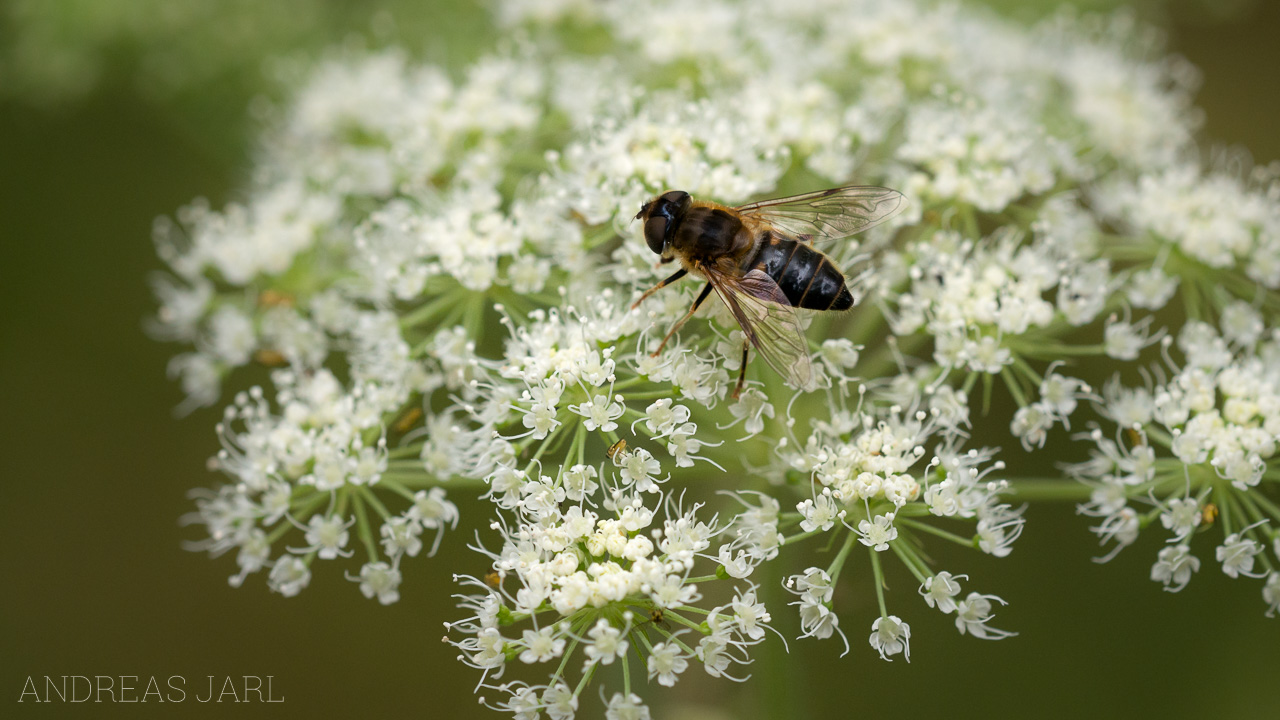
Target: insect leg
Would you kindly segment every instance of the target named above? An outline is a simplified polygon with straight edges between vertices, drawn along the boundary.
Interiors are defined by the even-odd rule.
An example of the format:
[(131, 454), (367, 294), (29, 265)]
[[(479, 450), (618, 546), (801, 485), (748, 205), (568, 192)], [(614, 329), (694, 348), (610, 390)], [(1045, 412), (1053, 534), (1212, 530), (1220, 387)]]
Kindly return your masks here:
[(687, 274), (687, 270), (682, 268), (674, 274), (663, 280), (656, 285), (645, 292), (630, 308), (635, 309), (648, 297), (658, 290), (682, 278)]
[(709, 281), (695, 300), (689, 311), (678, 321), (671, 328), (657, 349), (651, 355), (655, 357), (659, 355), (669, 340), (697, 310), (709, 295), (712, 289), (712, 285)]
[(731, 397), (736, 400), (739, 396), (745, 381), (745, 375), (748, 363), (749, 346), (749, 342), (744, 340), (742, 356), (740, 366), (740, 371), (737, 383)]

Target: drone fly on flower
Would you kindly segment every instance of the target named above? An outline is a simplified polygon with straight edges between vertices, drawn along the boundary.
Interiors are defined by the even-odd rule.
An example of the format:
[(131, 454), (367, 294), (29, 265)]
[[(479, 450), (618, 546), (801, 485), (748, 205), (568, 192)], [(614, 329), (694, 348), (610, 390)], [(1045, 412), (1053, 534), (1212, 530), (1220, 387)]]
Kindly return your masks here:
[(807, 387), (812, 376), (808, 349), (796, 309), (841, 312), (855, 303), (842, 272), (816, 245), (824, 241), (846, 237), (885, 222), (904, 207), (904, 196), (895, 190), (871, 186), (848, 186), (732, 207), (694, 199), (686, 191), (670, 190), (644, 204), (635, 218), (643, 221), (644, 239), (663, 264), (678, 260), (682, 268), (650, 289), (633, 304), (633, 309), (656, 291), (690, 273), (707, 281), (688, 312), (672, 326), (654, 355), (658, 353), (714, 289), (740, 325), (745, 337), (741, 370), (732, 396), (737, 398), (744, 384), (749, 348), (753, 346), (779, 374), (798, 387)]

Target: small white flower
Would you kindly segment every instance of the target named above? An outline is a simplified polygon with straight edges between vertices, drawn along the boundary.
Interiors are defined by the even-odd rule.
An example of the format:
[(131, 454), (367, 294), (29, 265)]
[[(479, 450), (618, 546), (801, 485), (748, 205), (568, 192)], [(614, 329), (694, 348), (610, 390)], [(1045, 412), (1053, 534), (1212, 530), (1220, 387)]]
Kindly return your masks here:
[(310, 583), (311, 573), (305, 562), (300, 558), (292, 556), (286, 556), (277, 560), (269, 575), (268, 584), (271, 589), (286, 597), (291, 597), (296, 595)]
[(587, 657), (585, 664), (584, 671), (594, 663), (605, 665), (612, 664), (615, 659), (623, 657), (627, 652), (630, 644), (622, 638), (622, 633), (601, 617), (587, 634), (591, 641), (586, 644), (584, 651)]
[(428, 490), (420, 490), (413, 495), (413, 503), (406, 514), (407, 517), (417, 522), (425, 529), (438, 529), (447, 524), (452, 527), (456, 527), (459, 515), (456, 505), (444, 498), (446, 494), (443, 488), (437, 487)]
[(873, 622), (869, 643), (879, 654), (881, 658), (887, 661), (891, 661), (891, 656), (899, 653), (903, 654), (905, 659), (909, 662), (909, 649), (910, 629), (909, 625), (896, 616), (891, 615), (878, 618)]
[(627, 695), (620, 693), (615, 693), (608, 702), (605, 716), (606, 720), (649, 720), (651, 716), (648, 707), (644, 705), (640, 697), (634, 693)]
[(570, 688), (562, 683), (557, 683), (546, 688), (541, 697), (544, 708), (551, 720), (571, 720), (575, 717), (578, 706), (577, 697)]
[(401, 575), (400, 571), (384, 562), (369, 562), (362, 566), (359, 577), (360, 584), (359, 589), (364, 596), (371, 599), (376, 596), (381, 605), (388, 605), (397, 602), (399, 598), (398, 588), (401, 582)]
[(1199, 559), (1192, 555), (1188, 546), (1184, 544), (1162, 548), (1158, 554), (1158, 559), (1151, 569), (1151, 580), (1163, 583), (1168, 592), (1179, 592), (1188, 584), (1193, 573), (1198, 571), (1200, 564)]
[(1160, 514), (1160, 520), (1163, 527), (1172, 531), (1176, 540), (1181, 541), (1188, 537), (1200, 524), (1202, 520), (1202, 511), (1197, 499), (1190, 497), (1185, 498), (1173, 498), (1168, 501), (1166, 507)]
[(380, 530), (384, 551), (393, 558), (406, 554), (412, 557), (417, 555), (421, 550), (423, 544), (420, 538), (422, 527), (418, 522), (406, 517), (391, 517), (384, 522)]
[(754, 640), (762, 639), (765, 633), (764, 624), (770, 622), (771, 616), (763, 604), (758, 602), (754, 591), (749, 591), (735, 597), (731, 604), (734, 615), (733, 621), (744, 635)]
[(1004, 601), (995, 595), (983, 595), (975, 592), (970, 594), (956, 605), (956, 627), (962, 635), (968, 633), (980, 639), (1000, 639), (1017, 634), (1011, 632), (988, 627), (986, 623), (993, 617), (991, 600), (1003, 605)]
[(1233, 533), (1225, 538), (1222, 544), (1216, 550), (1216, 558), (1222, 565), (1223, 572), (1229, 577), (1236, 578), (1242, 574), (1251, 576), (1256, 556), (1263, 551), (1260, 544), (1251, 538), (1243, 537), (1241, 533)]
[(816, 530), (827, 531), (831, 529), (838, 520), (844, 516), (845, 512), (829, 495), (824, 493), (817, 495), (816, 499), (806, 500), (797, 505), (797, 509), (804, 518), (801, 523), (801, 529), (806, 532), (812, 532)]
[(610, 400), (607, 396), (596, 394), (589, 401), (576, 405), (570, 405), (568, 409), (584, 417), (583, 425), (589, 431), (613, 432), (618, 426), (615, 420), (624, 413), (624, 407), (621, 402)]
[(657, 676), (659, 684), (669, 687), (674, 685), (679, 674), (683, 673), (688, 666), (688, 661), (678, 645), (671, 643), (658, 643), (653, 646), (647, 660), (648, 677), (652, 679)]
[(354, 518), (347, 521), (336, 515), (326, 517), (321, 515), (314, 515), (310, 518), (304, 540), (309, 544), (308, 550), (313, 549), (317, 550), (318, 557), (322, 559), (333, 559), (339, 556), (348, 557), (352, 553), (344, 550), (349, 538), (348, 528), (355, 522)]
[(870, 547), (879, 552), (887, 550), (890, 542), (896, 539), (898, 535), (897, 527), (893, 527), (894, 513), (888, 513), (884, 515), (876, 516), (872, 522), (865, 520), (859, 522), (858, 529), (859, 541), (864, 545)]
[(961, 590), (955, 576), (946, 571), (942, 571), (933, 576), (926, 578), (919, 591), (928, 605), (932, 607), (936, 607), (945, 614), (951, 613), (957, 607), (955, 599)]
[(655, 477), (661, 469), (661, 463), (642, 447), (632, 451), (619, 453), (614, 459), (614, 463), (619, 467), (619, 474), (624, 481), (635, 486), (636, 491), (656, 493), (661, 490)]
[(586, 497), (593, 495), (598, 487), (594, 479), (597, 475), (596, 469), (592, 466), (578, 464), (563, 472), (562, 479), (566, 498), (576, 502), (581, 501)]
[(830, 576), (821, 568), (811, 567), (802, 575), (790, 576), (787, 586), (818, 603), (830, 602), (834, 590), (832, 586)]
[(1274, 571), (1269, 573), (1262, 592), (1264, 601), (1268, 607), (1266, 613), (1267, 617), (1275, 617), (1280, 610), (1280, 574)]
[(562, 655), (566, 642), (563, 637), (556, 637), (557, 628), (553, 626), (547, 626), (537, 630), (523, 630), (522, 643), (525, 648), (519, 656), (520, 660), (527, 664), (546, 662)]
[(681, 405), (675, 405), (671, 399), (664, 398), (656, 401), (647, 407), (645, 424), (652, 436), (656, 438), (665, 436), (674, 431), (677, 426), (682, 425), (690, 419), (689, 409)]

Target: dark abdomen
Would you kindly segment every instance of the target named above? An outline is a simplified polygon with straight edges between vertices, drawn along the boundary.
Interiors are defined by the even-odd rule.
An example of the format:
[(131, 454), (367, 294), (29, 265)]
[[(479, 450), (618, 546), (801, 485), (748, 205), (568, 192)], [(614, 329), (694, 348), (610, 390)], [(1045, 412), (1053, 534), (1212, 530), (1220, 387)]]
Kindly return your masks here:
[(778, 238), (771, 235), (765, 240), (754, 264), (755, 268), (763, 271), (775, 280), (794, 307), (818, 310), (844, 310), (853, 306), (853, 298), (846, 286), (844, 275), (825, 255), (806, 244), (790, 239)]

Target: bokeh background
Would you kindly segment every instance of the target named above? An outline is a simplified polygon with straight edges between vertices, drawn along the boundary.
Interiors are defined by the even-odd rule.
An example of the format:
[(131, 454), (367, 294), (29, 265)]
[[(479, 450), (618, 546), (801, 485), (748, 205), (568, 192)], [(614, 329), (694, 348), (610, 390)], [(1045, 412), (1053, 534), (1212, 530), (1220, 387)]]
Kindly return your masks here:
[[(450, 536), (436, 559), (411, 558), (399, 605), (379, 607), (332, 574), (322, 574), (297, 599), (272, 596), (261, 581), (230, 589), (231, 557), (211, 561), (180, 546), (199, 533), (179, 527), (190, 488), (212, 483), (203, 461), (216, 450), (216, 408), (175, 420), (180, 391), (164, 377), (171, 348), (146, 338), (142, 320), (152, 309), (146, 276), (159, 268), (149, 238), (152, 220), (202, 195), (218, 207), (236, 196), (254, 146), (255, 114), (290, 76), (332, 46), (403, 44), (418, 56), (456, 68), (494, 42), (484, 9), (467, 3), (385, 0), (360, 4), (326, 0), (13, 0), (0, 6), (0, 509), (0, 717), (501, 717), (478, 707), (470, 689), (477, 678), (440, 639), (451, 609), (452, 572), (481, 572), (461, 533)], [(858, 624), (850, 624), (854, 651), (839, 659), (840, 643), (794, 642), (788, 656), (775, 641), (753, 667), (757, 679), (742, 687), (690, 672), (673, 691), (649, 694), (658, 718), (831, 717), (1280, 718), (1280, 620), (1264, 618), (1258, 583), (1228, 580), (1208, 561), (1186, 591), (1172, 596), (1146, 578), (1160, 539), (1149, 534), (1106, 566), (1089, 562), (1097, 547), (1070, 505), (1033, 507), (1015, 553), (1004, 561), (936, 548), (944, 567), (966, 568), (984, 589), (1012, 601), (997, 624), (1021, 635), (995, 644), (958, 636), (949, 619), (902, 594), (898, 608), (913, 628), (912, 663), (879, 661)], [(1280, 160), (1280, 4), (1269, 0), (1148, 2), (1130, 6), (1135, 15), (1167, 31), (1169, 47), (1203, 70), (1204, 140), (1245, 147), (1259, 164)], [(58, 704), (16, 703), (28, 675), (184, 676), (192, 690), (209, 676), (271, 675), (279, 704)], [(991, 0), (996, 10), (1028, 19), (1051, 11), (1057, 4)], [(774, 612), (777, 627), (794, 638), (791, 613)], [(1032, 460), (1043, 469), (1053, 463), (1052, 445)], [(588, 697), (580, 717), (594, 717), (601, 706)], [(1092, 0), (1085, 9), (1115, 7), (1115, 2)]]

